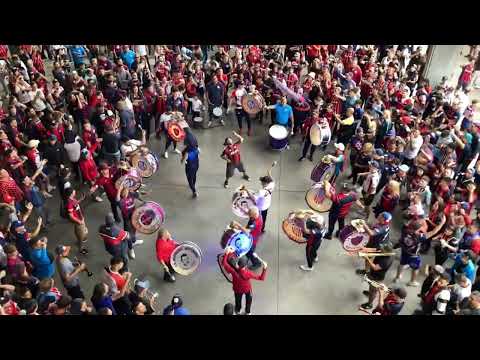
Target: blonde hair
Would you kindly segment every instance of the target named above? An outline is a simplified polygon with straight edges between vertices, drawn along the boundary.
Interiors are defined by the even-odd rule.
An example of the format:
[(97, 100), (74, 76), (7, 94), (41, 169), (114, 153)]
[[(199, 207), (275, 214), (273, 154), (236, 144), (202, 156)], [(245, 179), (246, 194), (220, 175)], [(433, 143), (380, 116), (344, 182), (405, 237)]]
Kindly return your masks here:
[(398, 181), (392, 180), (390, 182), (389, 180), (388, 186), (391, 191), (392, 194), (398, 197), (400, 196), (400, 188), (401, 184)]
[(362, 148), (362, 151), (369, 154), (373, 153), (374, 147), (372, 143), (365, 143)]

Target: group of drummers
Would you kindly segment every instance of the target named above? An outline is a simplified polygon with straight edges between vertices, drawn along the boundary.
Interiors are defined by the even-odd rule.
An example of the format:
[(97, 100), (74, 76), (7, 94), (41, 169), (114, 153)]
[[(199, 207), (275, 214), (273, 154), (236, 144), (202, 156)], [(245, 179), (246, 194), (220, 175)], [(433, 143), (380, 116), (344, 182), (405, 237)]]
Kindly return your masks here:
[[(225, 189), (237, 169), (250, 181), (240, 155), (245, 122), (250, 137), (271, 112), (267, 134), (271, 150), (288, 150), (298, 135), (301, 149), (299, 160), (315, 161), (305, 198), (308, 209), (292, 210), (281, 224), (287, 239), (306, 246), (306, 263), (299, 268), (308, 273), (322, 265), (321, 243), (336, 238), (346, 254), (364, 259), (364, 267), (355, 270), (370, 287), (364, 292), (368, 299), (359, 309), (370, 314), (394, 315), (401, 312), (408, 293), (400, 284), (405, 268), (411, 268), (410, 288), (419, 287), (419, 273), (424, 269), (426, 277), (419, 292), (422, 314), (479, 314), (480, 288), (476, 270), (480, 244), (480, 218), (476, 209), (480, 175), (477, 101), (470, 101), (464, 75), (457, 91), (446, 81), (433, 88), (422, 76), (422, 50), (406, 46), (334, 45), (262, 46), (154, 46), (155, 64), (151, 67), (146, 45), (112, 47), (88, 46), (82, 59), (83, 46), (72, 46), (74, 72), (61, 55), (54, 66), (54, 82), (40, 76), (38, 48), (26, 45), (7, 57), (12, 83), (7, 115), (2, 113), (0, 190), (1, 200), (0, 264), (3, 271), (0, 308), (3, 313), (52, 314), (61, 315), (75, 306), (75, 313), (92, 313), (81, 288), (79, 273), (90, 273), (85, 262), (69, 260), (69, 246), (57, 245), (54, 255), (49, 252), (46, 234), (50, 223), (47, 201), (56, 184), (61, 197), (60, 215), (70, 222), (82, 256), (87, 256), (89, 231), (81, 201), (87, 198), (102, 202), (101, 192), (106, 194), (111, 210), (98, 232), (111, 258), (90, 300), (97, 314), (147, 314), (158, 312), (157, 299), (147, 279), (134, 279), (127, 265), (136, 257), (134, 248), (145, 241), (137, 236), (156, 234), (155, 253), (167, 282), (176, 282), (176, 275), (189, 276), (199, 268), (203, 254), (197, 243), (177, 242), (164, 225), (167, 213), (159, 203), (149, 200), (148, 179), (159, 170), (159, 156), (149, 149), (151, 127), (166, 139), (163, 157), (168, 159), (170, 145), (181, 158), (193, 198), (197, 198), (196, 180), (200, 150), (193, 128), (222, 126), (233, 112), (239, 129), (224, 141), (221, 157), (226, 161)], [(217, 258), (220, 271), (233, 286), (235, 314), (252, 314), (253, 294), (251, 280), (266, 280), (268, 264), (261, 258), (261, 242), (274, 189), (273, 164), (258, 181), (258, 191), (241, 185), (232, 196), (232, 213), (246, 222), (230, 221), (222, 237)], [(178, 293), (164, 310), (164, 314), (188, 314)], [(393, 287), (384, 284), (396, 257), (395, 248), (400, 248), (400, 260)], [(52, 283), (56, 267), (68, 294), (62, 294)], [(24, 226), (33, 210), (39, 216), (36, 228), (31, 231)], [(401, 233), (397, 242), (392, 235), (393, 221), (400, 218)], [(430, 250), (436, 255), (434, 263), (424, 264)], [(23, 93), (34, 92), (34, 97), (28, 99)], [(320, 152), (319, 161), (313, 160), (316, 151)], [(81, 192), (83, 182), (88, 188)]]

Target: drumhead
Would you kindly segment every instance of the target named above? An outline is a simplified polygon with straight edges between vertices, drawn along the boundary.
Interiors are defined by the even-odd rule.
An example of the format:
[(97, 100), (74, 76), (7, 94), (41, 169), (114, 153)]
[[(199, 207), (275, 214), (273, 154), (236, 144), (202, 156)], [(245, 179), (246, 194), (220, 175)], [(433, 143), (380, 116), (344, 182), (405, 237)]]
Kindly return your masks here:
[(158, 204), (151, 201), (149, 201), (135, 209), (132, 215), (132, 224), (136, 230), (144, 234), (151, 234), (157, 231), (165, 221), (165, 213), (162, 207)]
[(171, 255), (170, 262), (172, 267), (178, 274), (186, 276), (191, 274), (197, 269), (201, 262), (201, 254), (197, 245), (192, 243), (182, 243), (174, 249)]
[(288, 135), (288, 131), (286, 127), (279, 125), (274, 125), (269, 129), (269, 133), (272, 138), (279, 140), (285, 139)]
[(213, 111), (213, 115), (217, 116), (215, 117), (220, 117), (222, 115), (223, 111), (221, 107), (214, 107), (212, 113)]
[(311, 209), (318, 212), (325, 212), (329, 211), (332, 205), (332, 201), (326, 197), (325, 192), (323, 186), (317, 186), (321, 184), (315, 184), (312, 188), (307, 191), (305, 198), (306, 202)]
[(245, 192), (242, 192), (238, 191), (233, 194), (232, 199), (232, 212), (237, 216), (243, 218), (248, 218), (248, 212), (249, 208), (256, 205), (248, 196)]
[(227, 246), (231, 247), (235, 249), (235, 253), (237, 257), (240, 257), (248, 253), (248, 252), (251, 248), (253, 244), (253, 239), (251, 235), (250, 234), (246, 234), (242, 232), (235, 232), (237, 233), (233, 234), (227, 243)]

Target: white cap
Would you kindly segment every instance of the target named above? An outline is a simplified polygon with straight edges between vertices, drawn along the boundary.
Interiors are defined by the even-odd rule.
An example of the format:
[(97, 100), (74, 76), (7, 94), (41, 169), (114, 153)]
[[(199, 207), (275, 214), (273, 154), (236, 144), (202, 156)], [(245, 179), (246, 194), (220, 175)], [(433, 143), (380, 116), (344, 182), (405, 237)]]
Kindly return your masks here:
[(315, 78), (316, 74), (314, 72), (310, 72), (307, 76), (314, 78)]
[(399, 170), (400, 170), (404, 172), (408, 172), (409, 170), (409, 166), (408, 166), (404, 164), (403, 163), (400, 167), (399, 165)]
[(335, 142), (334, 147), (337, 149), (341, 151), (345, 151), (345, 147), (343, 143), (336, 143)]
[(442, 274), (446, 271), (445, 270), (441, 265), (436, 265), (435, 264), (434, 269), (437, 273)]

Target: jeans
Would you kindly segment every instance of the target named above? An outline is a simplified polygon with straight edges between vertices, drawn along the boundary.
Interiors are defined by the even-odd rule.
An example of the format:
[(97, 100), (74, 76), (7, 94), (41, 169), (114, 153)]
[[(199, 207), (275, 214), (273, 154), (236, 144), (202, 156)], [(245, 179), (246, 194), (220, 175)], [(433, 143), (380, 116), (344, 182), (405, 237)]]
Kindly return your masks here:
[(242, 305), (242, 300), (244, 294), (245, 296), (246, 300), (246, 304), (245, 311), (248, 315), (251, 311), (251, 307), (253, 299), (251, 292), (250, 292), (243, 294), (241, 293), (234, 293), (235, 299), (235, 312), (238, 313), (241, 311)]
[(112, 213), (114, 216), (115, 221), (119, 223), (121, 221), (120, 217), (118, 213), (118, 208), (119, 206), (117, 201), (115, 200), (110, 200), (109, 198)]
[(199, 166), (189, 166), (187, 163), (185, 166), (185, 170), (187, 179), (189, 186), (193, 193), (196, 193), (196, 187), (195, 189), (196, 181), (196, 177)]
[(345, 224), (345, 218), (343, 217), (338, 217), (338, 214), (334, 213), (329, 213), (328, 223), (328, 232), (326, 236), (327, 237), (331, 237), (332, 234), (334, 230), (335, 226), (338, 220), (339, 226), (339, 228), (337, 232), (338, 233), (344, 228)]
[(239, 128), (241, 130), (243, 126), (243, 120), (244, 118), (247, 123), (248, 130), (252, 129), (251, 128), (251, 120), (248, 114), (242, 109), (236, 109), (235, 112)]
[(133, 245), (136, 241), (136, 230), (133, 226), (131, 222), (131, 218), (126, 218), (122, 216), (123, 218), (124, 226), (124, 230), (129, 233), (129, 237), (127, 241), (128, 245), (128, 249), (131, 250), (133, 249)]
[(317, 256), (317, 251), (320, 246), (322, 242), (322, 240), (320, 240), (311, 245), (307, 245), (306, 248), (306, 256), (308, 267), (311, 268), (313, 267), (313, 263), (315, 259)]
[(144, 129), (146, 133), (146, 140), (149, 140), (150, 135), (151, 131), (151, 120), (153, 115), (150, 113), (144, 113), (144, 114), (141, 119), (141, 125), (142, 129)]

